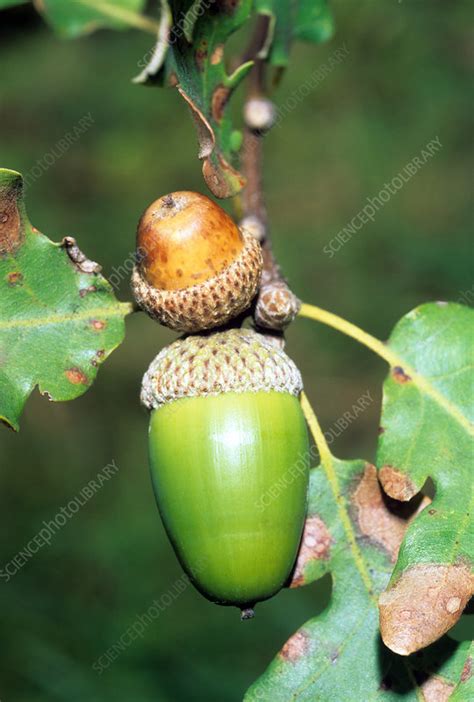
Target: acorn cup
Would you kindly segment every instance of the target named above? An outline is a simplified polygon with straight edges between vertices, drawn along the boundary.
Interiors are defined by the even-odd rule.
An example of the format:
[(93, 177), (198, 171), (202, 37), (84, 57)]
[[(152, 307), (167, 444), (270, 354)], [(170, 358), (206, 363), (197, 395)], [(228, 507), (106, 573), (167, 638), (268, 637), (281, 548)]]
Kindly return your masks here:
[(309, 466), (308, 434), (298, 397), (302, 389), (301, 375), (292, 360), (268, 338), (251, 330), (234, 329), (209, 335), (190, 336), (172, 343), (157, 355), (143, 378), (141, 401), (151, 411), (149, 437), (150, 464), (155, 495), (164, 525), (180, 563), (198, 590), (212, 602), (240, 607), (243, 619), (252, 617), (255, 603), (270, 598), (283, 587), (293, 568), (305, 519)]
[(197, 332), (221, 326), (245, 311), (253, 301), (260, 283), (263, 262), (260, 244), (251, 234), (239, 228), (221, 207), (205, 196), (197, 193), (182, 191), (163, 196), (150, 205), (140, 220), (137, 233), (136, 263), (132, 275), (132, 290), (138, 305), (152, 317), (164, 325), (178, 331)]

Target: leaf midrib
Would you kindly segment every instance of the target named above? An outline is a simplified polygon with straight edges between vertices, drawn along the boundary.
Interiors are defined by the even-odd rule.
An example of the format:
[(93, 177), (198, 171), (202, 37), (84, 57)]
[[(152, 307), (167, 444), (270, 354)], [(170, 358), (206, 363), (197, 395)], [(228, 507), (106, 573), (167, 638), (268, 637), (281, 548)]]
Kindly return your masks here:
[(369, 596), (377, 607), (377, 599), (373, 593), (373, 583), (371, 578), (363, 556), (357, 543), (355, 535), (345, 502), (340, 490), (339, 480), (334, 465), (334, 458), (329, 449), (323, 437), (323, 443), (321, 440), (321, 431), (306, 395), (302, 393), (301, 401), (308, 424), (315, 440), (320, 454), (321, 464), (324, 470), (332, 491), (336, 503), (339, 516), (345, 532), (356, 567), (369, 594)]
[[(378, 600), (373, 591), (373, 583), (366, 565), (365, 559), (358, 545), (350, 517), (343, 497), (340, 490), (339, 480), (334, 465), (334, 457), (331, 452), (320, 427), (318, 421), (304, 392), (301, 393), (301, 402), (308, 425), (316, 443), (320, 454), (321, 463), (332, 491), (337, 506), (337, 510), (347, 538), (354, 561), (356, 567), (366, 588), (369, 601), (378, 609)], [(424, 698), (419, 688), (408, 661), (403, 661), (408, 676), (412, 682), (414, 691), (418, 700), (422, 702)]]
[(99, 317), (115, 317), (126, 316), (130, 311), (130, 303), (119, 303), (111, 306), (92, 308), (69, 314), (56, 315), (52, 315), (45, 317), (21, 319), (13, 319), (5, 321), (0, 321), (0, 331), (4, 330), (8, 331), (13, 329), (22, 328), (35, 328), (60, 324), (64, 324)]
[(423, 391), (451, 416), (470, 436), (474, 436), (474, 427), (458, 408), (422, 375), (418, 373), (415, 369), (402, 358), (389, 346), (370, 334), (344, 319), (334, 314), (316, 306), (303, 303), (301, 307), (299, 314), (332, 327), (357, 341), (368, 348), (381, 357), (389, 364), (391, 369), (401, 367), (406, 375), (410, 376), (410, 382), (417, 386), (419, 390)]

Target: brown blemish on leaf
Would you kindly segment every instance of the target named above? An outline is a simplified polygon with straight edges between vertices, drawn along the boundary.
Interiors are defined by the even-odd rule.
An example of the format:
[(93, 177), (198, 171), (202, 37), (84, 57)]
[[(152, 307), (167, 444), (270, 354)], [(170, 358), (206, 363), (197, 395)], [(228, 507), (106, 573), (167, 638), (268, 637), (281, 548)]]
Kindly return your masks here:
[(229, 98), (230, 93), (230, 89), (222, 85), (218, 85), (215, 89), (212, 96), (211, 111), (213, 119), (218, 123), (222, 120), (224, 112), (225, 107)]
[(466, 659), (461, 676), (461, 682), (464, 682), (463, 683), (468, 681), (472, 675), (472, 657), (470, 656)]
[(408, 501), (419, 492), (417, 488), (406, 474), (387, 464), (381, 467), (379, 471), (379, 479), (386, 493), (394, 499), (402, 501)]
[(203, 159), (209, 157), (213, 150), (215, 145), (215, 135), (208, 121), (202, 112), (193, 101), (178, 84), (177, 89), (183, 98), (187, 103), (196, 126), (198, 135), (199, 148), (198, 158)]
[(227, 198), (236, 195), (245, 185), (245, 180), (242, 175), (229, 164), (220, 154), (214, 155), (215, 143), (215, 134), (205, 115), (178, 84), (177, 89), (188, 105), (197, 129), (199, 147), (198, 158), (204, 161), (202, 169), (204, 180), (211, 191), (217, 198)]
[(291, 588), (295, 588), (305, 584), (305, 578), (304, 573), (307, 566), (310, 562), (328, 558), (331, 544), (331, 536), (329, 531), (324, 522), (317, 516), (311, 516), (306, 519), (300, 547), (296, 563), (289, 586)]
[(224, 44), (218, 44), (214, 50), (211, 56), (210, 61), (212, 65), (216, 65), (220, 63), (222, 61), (224, 53)]
[(289, 638), (281, 650), (279, 655), (284, 660), (290, 663), (294, 663), (307, 654), (309, 647), (309, 637), (302, 629)]
[(421, 689), (423, 696), (424, 702), (446, 702), (448, 701), (454, 689), (454, 685), (439, 676), (434, 675), (429, 678), (421, 685)]
[(21, 286), (23, 283), (23, 274), (17, 271), (15, 271), (10, 273), (7, 276), (8, 285), (13, 287), (16, 286)]
[(355, 508), (358, 528), (363, 537), (368, 537), (371, 541), (382, 546), (389, 554), (394, 563), (397, 558), (399, 549), (409, 522), (430, 502), (429, 498), (419, 499), (409, 505), (396, 503), (384, 494), (377, 479), (377, 472), (375, 466), (368, 464), (357, 487), (353, 492), (352, 503)]
[(21, 195), (21, 182), (19, 179), (16, 184), (0, 188), (0, 255), (14, 254), (22, 242), (24, 234), (17, 202)]
[(94, 356), (91, 361), (91, 365), (94, 367), (98, 367), (101, 361), (105, 354), (105, 350), (103, 349), (99, 349)]
[(90, 324), (93, 329), (97, 331), (100, 331), (106, 328), (107, 323), (106, 322), (102, 320), (98, 320), (94, 319), (95, 320), (91, 320)]
[(397, 382), (401, 384), (404, 384), (410, 381), (411, 381), (411, 377), (404, 372), (403, 368), (399, 366), (394, 366), (391, 371), (393, 379)]
[(86, 296), (88, 294), (97, 292), (97, 287), (95, 286), (89, 286), (85, 288), (81, 288), (79, 291), (79, 296), (82, 298)]
[(66, 369), (65, 374), (69, 382), (75, 385), (81, 384), (86, 385), (88, 384), (88, 379), (86, 375), (78, 368)]
[(468, 566), (464, 564), (450, 565), (432, 564), (416, 565), (405, 571), (396, 583), (383, 592), (379, 599), (380, 625), (383, 642), (393, 651), (401, 655), (408, 655), (436, 641), (456, 623), (473, 592), (474, 581)]
[(217, 159), (220, 166), (216, 167), (209, 157), (204, 161), (202, 171), (205, 182), (216, 197), (224, 199), (236, 195), (244, 187), (246, 182), (242, 175), (230, 165), (227, 162), (219, 153)]
[(63, 238), (61, 245), (66, 251), (70, 259), (80, 273), (95, 274), (101, 272), (101, 266), (97, 263), (88, 259), (78, 247), (74, 238), (69, 236)]
[(195, 55), (196, 61), (199, 71), (203, 71), (205, 67), (205, 62), (207, 58), (208, 54), (208, 43), (206, 40), (202, 40), (198, 46), (197, 46)]

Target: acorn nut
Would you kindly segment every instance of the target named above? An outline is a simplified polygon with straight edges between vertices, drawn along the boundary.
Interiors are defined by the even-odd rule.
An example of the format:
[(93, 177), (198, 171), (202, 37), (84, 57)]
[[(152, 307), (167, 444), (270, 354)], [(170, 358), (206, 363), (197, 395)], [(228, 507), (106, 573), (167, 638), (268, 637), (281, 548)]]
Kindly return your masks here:
[(136, 263), (132, 276), (132, 289), (137, 303), (153, 318), (173, 329), (184, 332), (197, 332), (223, 325), (249, 307), (259, 287), (263, 263), (260, 244), (250, 234), (240, 230), (227, 213), (209, 198), (197, 193), (182, 191), (163, 196), (150, 205), (143, 215), (138, 225)]
[(190, 336), (174, 342), (159, 353), (144, 376), (141, 397), (143, 404), (151, 410), (149, 440), (150, 464), (155, 495), (164, 525), (179, 560), (197, 589), (212, 602), (240, 607), (243, 620), (252, 616), (254, 604), (275, 595), (287, 581), (295, 561), (305, 519), (309, 466), (308, 433), (298, 398), (302, 388), (301, 375), (293, 362), (284, 352), (264, 336), (248, 329), (234, 329), (209, 335)]

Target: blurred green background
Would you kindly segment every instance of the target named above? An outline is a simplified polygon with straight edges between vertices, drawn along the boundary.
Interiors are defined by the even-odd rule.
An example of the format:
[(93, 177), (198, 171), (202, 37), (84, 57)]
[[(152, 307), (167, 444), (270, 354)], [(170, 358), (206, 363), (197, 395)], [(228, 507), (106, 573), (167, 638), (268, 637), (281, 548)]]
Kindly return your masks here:
[[(152, 494), (147, 464), (147, 416), (137, 401), (141, 375), (156, 352), (175, 336), (139, 314), (127, 320), (127, 339), (102, 368), (95, 386), (83, 397), (71, 403), (53, 404), (35, 393), (26, 406), (20, 435), (0, 429), (1, 568), (112, 459), (120, 470), (78, 514), (8, 582), (0, 583), (0, 699), (19, 702), (72, 701), (192, 702), (199, 700), (235, 702), (266, 666), (290, 634), (328, 601), (328, 580), (298, 591), (286, 591), (258, 607), (255, 620), (241, 625), (237, 611), (213, 606), (188, 587), (100, 676), (90, 667), (156, 599), (171, 590), (182, 574), (161, 525)], [(266, 140), (265, 182), (275, 251), (297, 295), (338, 313), (384, 339), (401, 315), (429, 299), (474, 300), (469, 198), (469, 6), (467, 2), (365, 0), (355, 3), (333, 0), (338, 33), (330, 43), (317, 47), (299, 44), (293, 51), (291, 67), (274, 97), (280, 106), (343, 44), (350, 53), (282, 122)], [(184, 104), (174, 91), (137, 87), (130, 83), (151, 39), (137, 32), (102, 32), (74, 42), (59, 41), (27, 6), (0, 14), (0, 165), (27, 173), (89, 111), (95, 119), (92, 128), (28, 188), (27, 203), (32, 222), (54, 240), (73, 234), (89, 257), (102, 263), (107, 276), (131, 256), (137, 220), (144, 208), (159, 195), (178, 189), (203, 190), (194, 132)], [(375, 401), (331, 444), (338, 456), (374, 458), (384, 365), (376, 357), (335, 332), (303, 319), (289, 330), (287, 349), (302, 369), (308, 393), (327, 431), (368, 390)], [(331, 260), (321, 249), (371, 198), (437, 135), (444, 147)], [(121, 300), (131, 298), (125, 276), (118, 293)]]

